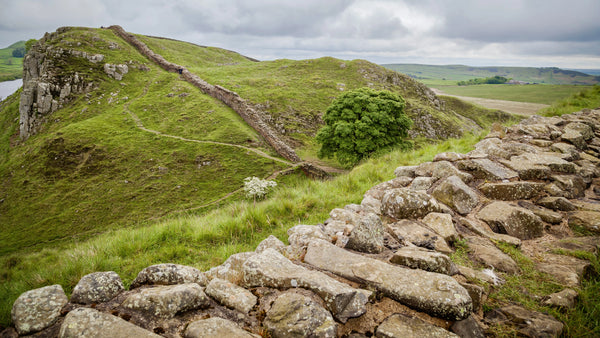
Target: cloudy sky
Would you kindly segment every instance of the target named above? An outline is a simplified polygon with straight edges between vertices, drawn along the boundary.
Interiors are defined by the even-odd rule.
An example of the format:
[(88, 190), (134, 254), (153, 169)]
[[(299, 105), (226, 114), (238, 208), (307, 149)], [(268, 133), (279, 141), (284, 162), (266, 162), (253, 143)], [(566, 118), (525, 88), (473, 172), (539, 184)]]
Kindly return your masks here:
[(477, 66), (491, 65), (502, 66), (555, 66), (565, 68), (600, 68), (600, 0), (320, 0), (32, 0), (0, 0), (0, 49), (16, 41), (42, 37), (45, 31), (50, 32), (61, 26), (82, 26), (95, 27), (119, 24), (129, 32), (174, 38), (204, 45), (226, 48), (262, 60), (282, 58), (299, 59), (333, 56), (343, 59), (364, 59), (379, 63), (463, 64)]

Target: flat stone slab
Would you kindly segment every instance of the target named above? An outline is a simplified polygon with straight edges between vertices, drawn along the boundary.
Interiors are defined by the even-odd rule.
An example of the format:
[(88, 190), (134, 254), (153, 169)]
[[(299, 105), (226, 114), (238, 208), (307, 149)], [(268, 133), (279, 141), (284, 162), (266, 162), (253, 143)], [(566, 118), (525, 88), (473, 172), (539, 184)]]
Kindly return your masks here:
[(410, 317), (400, 314), (396, 314), (389, 317), (378, 326), (375, 336), (378, 338), (396, 338), (419, 337), (459, 338), (459, 336), (440, 327), (435, 326), (415, 317)]
[(428, 228), (429, 228), (444, 238), (445, 240), (450, 242), (455, 240), (459, 237), (454, 225), (451, 214), (441, 213), (430, 213), (422, 219), (422, 222), (426, 224)]
[(575, 173), (576, 165), (563, 159), (563, 154), (548, 152), (543, 153), (530, 153), (524, 154), (517, 156), (511, 157), (510, 162), (513, 163), (519, 162), (526, 163), (530, 165), (538, 165), (548, 167), (552, 171), (564, 173)]
[(426, 228), (415, 221), (407, 220), (403, 220), (389, 225), (389, 229), (398, 237), (410, 242), (416, 246), (423, 247), (445, 253), (452, 253), (452, 249), (448, 245), (444, 238), (436, 233)]
[(471, 251), (471, 255), (475, 256), (475, 260), (482, 262), (486, 266), (490, 266), (498, 270), (512, 274), (517, 274), (520, 270), (518, 266), (514, 260), (495, 246), (490, 240), (474, 236), (466, 236), (465, 238)]
[(426, 193), (419, 191), (414, 191), (408, 188), (397, 188), (386, 191), (382, 199), (382, 206), (381, 208), (382, 214), (398, 219), (416, 219), (421, 218), (432, 212), (438, 212), (441, 210), (439, 205), (435, 199)]
[(507, 243), (516, 247), (521, 247), (521, 240), (515, 237), (509, 235), (496, 233), (491, 230), (488, 225), (481, 221), (475, 219), (461, 218), (460, 223), (479, 236), (493, 240)]
[(600, 234), (600, 212), (590, 211), (575, 211), (568, 214), (568, 223), (571, 228), (579, 228), (591, 233)]
[(403, 247), (398, 249), (390, 259), (391, 263), (402, 265), (415, 269), (417, 269), (449, 275), (455, 274), (457, 270), (449, 257), (441, 253), (418, 247)]
[(520, 239), (532, 239), (543, 235), (543, 223), (540, 218), (527, 209), (515, 206), (505, 202), (492, 202), (480, 210), (477, 214), (479, 218), (487, 223), (491, 227), (494, 232), (507, 234)]
[(19, 335), (24, 335), (42, 330), (50, 326), (56, 322), (60, 315), (62, 307), (67, 304), (68, 300), (61, 286), (57, 284), (36, 289), (30, 290), (21, 294), (14, 302), (11, 313), (11, 318)]
[(200, 308), (209, 306), (209, 300), (200, 286), (196, 283), (189, 283), (178, 285), (160, 286), (144, 289), (137, 293), (128, 296), (122, 304), (123, 307), (147, 313), (151, 315), (163, 318), (173, 318), (177, 313)]
[(511, 169), (516, 171), (521, 179), (526, 180), (542, 179), (547, 179), (551, 174), (551, 170), (547, 165), (542, 165), (533, 161), (529, 161), (526, 157), (517, 156), (513, 156), (510, 160), (501, 160), (500, 162), (507, 167)]
[(337, 319), (344, 322), (349, 318), (360, 316), (366, 311), (366, 304), (370, 295), (367, 291), (355, 289), (328, 276), (322, 272), (310, 270), (294, 263), (273, 249), (268, 249), (263, 252), (248, 259), (243, 266), (244, 272), (244, 282), (246, 286), (251, 287), (264, 286), (278, 288), (284, 288), (301, 287), (312, 291), (321, 297)]
[(243, 338), (258, 338), (261, 336), (246, 331), (239, 327), (236, 323), (229, 320), (217, 317), (211, 317), (213, 318), (204, 319), (191, 322), (186, 328), (183, 337), (186, 338), (211, 338), (215, 337), (226, 338), (230, 337)]
[(519, 177), (518, 173), (500, 164), (484, 158), (485, 159), (476, 159), (459, 161), (455, 162), (458, 169), (470, 172), (475, 178), (490, 180), (507, 180)]
[(217, 301), (221, 304), (247, 314), (257, 303), (257, 297), (255, 296), (249, 291), (226, 280), (215, 278), (208, 285), (205, 290), (205, 293)]
[(309, 245), (305, 258), (305, 262), (321, 269), (328, 271), (346, 278), (368, 284), (401, 303), (432, 315), (453, 320), (465, 319), (472, 312), (472, 301), (467, 291), (456, 281), (447, 275), (418, 270), (409, 269), (395, 266), (385, 262), (350, 252), (325, 241), (314, 241)]
[(165, 263), (167, 264), (159, 264), (150, 266), (142, 270), (131, 284), (130, 289), (134, 289), (143, 285), (170, 285), (188, 283), (197, 283), (202, 286), (206, 285), (208, 281), (204, 273), (197, 269), (192, 267), (182, 265)]
[(60, 338), (99, 337), (125, 338), (142, 337), (157, 338), (161, 336), (128, 322), (116, 316), (101, 312), (91, 308), (78, 308), (68, 313), (61, 327), (59, 335)]
[(106, 272), (97, 272), (86, 275), (80, 280), (73, 290), (70, 301), (73, 303), (78, 303), (87, 304), (107, 302), (124, 290), (123, 284), (118, 274), (112, 271)]
[(521, 182), (493, 183), (486, 183), (480, 186), (479, 189), (486, 197), (498, 200), (516, 200), (531, 199), (539, 196), (542, 192), (545, 185), (544, 183), (528, 182), (519, 181)]

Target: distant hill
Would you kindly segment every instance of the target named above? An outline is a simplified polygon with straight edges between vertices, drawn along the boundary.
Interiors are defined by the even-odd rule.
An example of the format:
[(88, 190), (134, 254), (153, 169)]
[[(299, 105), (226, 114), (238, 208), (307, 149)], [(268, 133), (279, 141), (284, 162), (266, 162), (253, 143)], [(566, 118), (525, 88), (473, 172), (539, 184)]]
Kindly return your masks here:
[(0, 82), (4, 81), (8, 81), (17, 79), (22, 78), (22, 71), (23, 57), (14, 57), (12, 52), (16, 49), (21, 48), (25, 49), (25, 41), (20, 41), (13, 44), (6, 48), (0, 49)]
[(590, 75), (579, 71), (562, 69), (554, 67), (546, 68), (522, 67), (474, 67), (462, 65), (434, 65), (412, 64), (385, 64), (381, 66), (409, 75), (417, 80), (442, 79), (450, 81), (463, 81), (475, 78), (483, 78), (496, 76), (500, 76), (512, 79), (531, 83), (550, 84), (587, 85), (592, 85), (600, 83), (600, 76)]

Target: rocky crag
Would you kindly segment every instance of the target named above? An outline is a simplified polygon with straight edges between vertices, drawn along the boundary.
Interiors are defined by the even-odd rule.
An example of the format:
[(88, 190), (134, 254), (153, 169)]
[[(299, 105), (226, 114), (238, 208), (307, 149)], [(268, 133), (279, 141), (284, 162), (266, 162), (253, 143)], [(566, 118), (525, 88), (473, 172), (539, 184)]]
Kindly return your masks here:
[[(509, 128), (497, 127), (468, 154), (441, 153), (431, 162), (395, 169), (396, 178), (378, 185), (366, 192), (361, 204), (331, 210), (330, 218), (317, 225), (297, 225), (288, 230), (288, 246), (273, 236), (266, 238), (254, 251), (235, 254), (221, 265), (204, 272), (188, 266), (160, 264), (144, 268), (126, 291), (118, 274), (112, 271), (92, 273), (81, 278), (69, 300), (59, 284), (25, 292), (15, 301), (12, 312), (14, 326), (5, 330), (0, 336), (117, 337), (205, 337), (209, 336), (246, 337), (304, 337), (367, 336), (388, 337), (425, 336), (448, 337), (482, 337), (488, 335), (488, 326), (500, 323), (515, 326), (520, 334), (532, 337), (559, 336), (564, 325), (549, 315), (528, 310), (519, 305), (509, 305), (482, 312), (487, 293), (509, 275), (520, 274), (519, 265), (498, 246), (512, 246), (530, 258), (539, 271), (549, 274), (564, 290), (538, 301), (556, 307), (573, 307), (581, 281), (592, 269), (588, 261), (560, 254), (560, 250), (583, 250), (597, 254), (600, 241), (600, 110), (589, 110), (561, 117), (533, 117)], [(455, 264), (449, 257), (456, 249), (458, 243), (468, 246), (471, 267)], [(588, 235), (574, 238), (573, 228)]]

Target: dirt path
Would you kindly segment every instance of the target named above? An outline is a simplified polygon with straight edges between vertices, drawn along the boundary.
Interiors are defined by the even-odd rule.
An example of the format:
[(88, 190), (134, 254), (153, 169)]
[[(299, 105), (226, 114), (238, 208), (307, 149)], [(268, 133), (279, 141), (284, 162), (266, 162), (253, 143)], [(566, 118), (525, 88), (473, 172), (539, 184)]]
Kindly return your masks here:
[(548, 107), (550, 105), (523, 102), (489, 99), (452, 95), (445, 93), (439, 89), (431, 88), (436, 95), (441, 95), (455, 97), (465, 101), (467, 101), (489, 109), (498, 109), (512, 114), (523, 115), (535, 115), (538, 110)]

